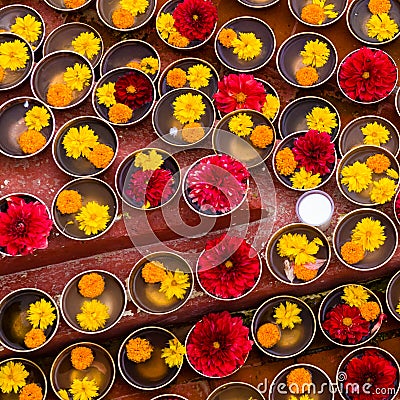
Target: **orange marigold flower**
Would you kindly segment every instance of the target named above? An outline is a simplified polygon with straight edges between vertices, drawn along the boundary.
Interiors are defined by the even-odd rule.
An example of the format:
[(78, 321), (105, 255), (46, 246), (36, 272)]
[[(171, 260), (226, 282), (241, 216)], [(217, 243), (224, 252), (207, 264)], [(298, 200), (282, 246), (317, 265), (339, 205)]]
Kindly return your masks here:
[(277, 152), (275, 159), (276, 163), (276, 167), (278, 171), (281, 175), (288, 176), (292, 174), (295, 170), (297, 166), (297, 162), (294, 157), (294, 155), (292, 151), (289, 147), (285, 147), (285, 148)]
[(18, 139), (18, 143), (23, 153), (28, 154), (32, 154), (44, 147), (47, 141), (45, 136), (41, 133), (35, 130), (28, 129), (22, 133)]
[(163, 263), (162, 263), (158, 261), (152, 261), (145, 264), (141, 271), (142, 277), (146, 283), (158, 283), (163, 281), (166, 277), (167, 276)]
[(140, 62), (134, 61), (132, 61), (128, 63), (127, 62), (126, 67), (128, 67), (140, 70), (141, 68)]
[(389, 158), (386, 155), (382, 154), (376, 154), (367, 158), (366, 164), (372, 171), (379, 174), (384, 172), (389, 168), (391, 163)]
[(115, 27), (119, 28), (120, 29), (127, 29), (133, 26), (135, 21), (135, 17), (128, 11), (124, 9), (121, 8), (115, 9), (112, 14), (112, 21)]
[(40, 386), (35, 383), (29, 383), (22, 388), (19, 394), (19, 400), (42, 400), (43, 396), (42, 390)]
[(276, 324), (270, 323), (264, 323), (257, 331), (257, 339), (258, 341), (263, 347), (268, 349), (271, 348), (278, 343), (281, 338), (281, 333), (279, 328)]
[(371, 13), (375, 15), (377, 14), (388, 13), (391, 8), (391, 4), (390, 0), (370, 0), (368, 4), (368, 8)]
[(265, 125), (257, 125), (253, 130), (250, 137), (250, 140), (255, 147), (261, 148), (265, 148), (273, 142), (274, 136), (273, 132), (271, 128)]
[(314, 67), (308, 66), (300, 68), (301, 69), (297, 70), (295, 76), (298, 83), (302, 86), (310, 86), (314, 84), (318, 81), (319, 77), (317, 70)]
[(4, 79), (5, 75), (5, 71), (4, 68), (0, 66), (0, 84)]
[(350, 241), (346, 242), (340, 249), (341, 255), (342, 257), (345, 262), (349, 264), (355, 264), (361, 261), (364, 257), (365, 256), (365, 252), (362, 245), (361, 244)]
[(110, 122), (118, 124), (125, 123), (126, 123), (131, 119), (133, 114), (133, 110), (129, 107), (121, 103), (117, 103), (112, 106), (111, 107), (108, 112), (108, 115)]
[(57, 198), (56, 205), (57, 209), (63, 214), (71, 214), (79, 211), (82, 206), (82, 197), (77, 191), (73, 190), (64, 190), (60, 192)]
[(322, 7), (316, 4), (311, 3), (303, 7), (301, 14), (301, 18), (304, 22), (315, 25), (319, 25), (323, 23), (325, 21), (326, 17), (324, 11)]
[(309, 281), (313, 279), (317, 276), (319, 270), (315, 270), (307, 268), (303, 265), (302, 264), (300, 265), (294, 264), (293, 271), (296, 277), (301, 280), (304, 281)]
[(380, 315), (381, 311), (379, 304), (376, 302), (370, 301), (363, 304), (359, 307), (359, 309), (363, 318), (368, 321), (373, 321)]
[(190, 143), (194, 143), (200, 140), (204, 137), (205, 133), (205, 131), (201, 124), (197, 122), (192, 122), (194, 123), (189, 123), (184, 126), (182, 130), (182, 139), (186, 142)]
[(188, 46), (190, 42), (187, 38), (183, 36), (178, 32), (172, 32), (169, 37), (168, 39), (168, 43), (176, 47), (178, 47), (183, 48)]
[(90, 151), (89, 152), (87, 156), (88, 160), (97, 168), (105, 168), (108, 166), (112, 159), (114, 155), (114, 151), (110, 146), (103, 144), (98, 144)]
[(86, 274), (82, 276), (78, 283), (78, 288), (80, 293), (83, 297), (90, 298), (96, 298), (102, 294), (105, 288), (105, 282), (103, 277), (99, 274), (95, 272), (91, 272), (93, 273)]
[(126, 346), (127, 355), (128, 359), (136, 363), (141, 363), (151, 358), (151, 355), (154, 349), (154, 348), (147, 339), (143, 339), (138, 337), (134, 339), (130, 339)]
[(295, 368), (287, 375), (286, 379), (286, 383), (288, 387), (290, 392), (296, 394), (303, 394), (312, 382), (312, 376), (310, 371), (304, 368)]
[(232, 47), (232, 41), (235, 39), (237, 39), (237, 34), (233, 29), (229, 28), (228, 29), (224, 28), (226, 29), (222, 29), (218, 36), (218, 40), (224, 47), (228, 48)]
[(181, 88), (185, 85), (187, 81), (187, 77), (186, 73), (183, 69), (179, 68), (173, 68), (172, 70), (168, 71), (166, 79), (167, 84), (172, 87), (175, 88)]
[(67, 85), (63, 83), (58, 83), (56, 84), (51, 84), (48, 89), (46, 98), (49, 105), (56, 107), (66, 107), (72, 102), (73, 98), (73, 93), (71, 89)]
[(71, 362), (73, 367), (78, 370), (84, 370), (91, 366), (94, 360), (94, 356), (92, 351), (89, 347), (79, 346), (74, 348), (71, 352)]
[(66, 7), (67, 8), (72, 9), (77, 8), (81, 6), (85, 3), (86, 0), (64, 0), (64, 4)]
[(33, 328), (35, 329), (33, 329), (26, 333), (24, 340), (25, 345), (30, 349), (33, 349), (38, 347), (42, 345), (46, 341), (46, 337), (42, 329)]

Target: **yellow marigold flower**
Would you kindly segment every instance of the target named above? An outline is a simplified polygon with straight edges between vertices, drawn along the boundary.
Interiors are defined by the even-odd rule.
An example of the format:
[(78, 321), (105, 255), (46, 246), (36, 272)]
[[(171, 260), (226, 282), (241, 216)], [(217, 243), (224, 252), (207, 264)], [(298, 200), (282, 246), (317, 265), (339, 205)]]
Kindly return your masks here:
[(41, 22), (37, 20), (33, 15), (28, 14), (23, 17), (17, 17), (14, 24), (10, 26), (10, 31), (20, 36), (30, 43), (37, 41), (39, 37), (42, 32), (42, 26)]
[(385, 143), (389, 140), (390, 133), (388, 129), (384, 126), (375, 122), (369, 123), (365, 126), (361, 128), (361, 130), (364, 136), (364, 144), (375, 145), (379, 146)]
[(275, 159), (277, 171), (282, 175), (287, 176), (291, 175), (295, 170), (297, 166), (297, 162), (294, 157), (294, 155), (292, 151), (289, 147), (285, 147), (285, 148), (277, 152)]
[(202, 95), (194, 95), (191, 93), (187, 93), (176, 97), (173, 103), (174, 111), (173, 116), (182, 124), (191, 123), (196, 121), (200, 119), (205, 113), (205, 109), (206, 107), (202, 100)]
[(187, 78), (186, 72), (180, 68), (174, 68), (168, 72), (166, 77), (166, 81), (168, 85), (174, 88), (180, 88), (182, 87), (186, 84)]
[(286, 306), (281, 302), (279, 306), (275, 308), (275, 312), (274, 317), (277, 324), (281, 325), (282, 329), (288, 328), (293, 330), (295, 324), (299, 324), (303, 321), (299, 315), (302, 311), (297, 305), (297, 304), (286, 301)]
[(209, 79), (211, 78), (211, 69), (208, 67), (202, 64), (198, 64), (193, 66), (192, 66), (188, 69), (187, 74), (187, 79), (189, 82), (189, 86), (192, 88), (199, 89), (202, 87), (207, 87), (209, 83)]
[(171, 32), (168, 39), (168, 43), (176, 47), (183, 48), (187, 47), (189, 45), (190, 41), (190, 40), (183, 36), (178, 32), (177, 31), (175, 32)]
[(349, 192), (354, 192), (359, 193), (363, 190), (367, 189), (372, 181), (372, 171), (365, 163), (361, 163), (357, 160), (355, 163), (349, 166), (346, 166), (342, 169), (341, 174), (342, 177), (341, 182), (342, 184), (346, 185)]
[(77, 212), (82, 206), (82, 197), (77, 191), (73, 190), (62, 190), (58, 196), (56, 202), (56, 206), (59, 211), (63, 214), (71, 214)]
[(369, 321), (373, 321), (380, 315), (381, 311), (381, 310), (378, 303), (373, 301), (371, 301), (365, 303), (359, 307), (362, 316), (365, 320)]
[(389, 176), (391, 178), (396, 179), (396, 181), (399, 177), (399, 175), (397, 171), (391, 168), (389, 168), (388, 170), (387, 168), (386, 175)]
[(201, 124), (196, 122), (192, 122), (194, 123), (189, 123), (187, 124), (183, 127), (181, 132), (182, 138), (185, 142), (190, 143), (194, 143), (202, 139), (205, 135), (205, 131)]
[(344, 293), (341, 297), (345, 302), (347, 304), (350, 306), (360, 307), (367, 302), (370, 296), (370, 295), (366, 289), (359, 285), (348, 285), (344, 287), (343, 292)]
[(109, 165), (111, 161), (114, 156), (114, 151), (110, 146), (103, 144), (97, 144), (97, 145), (93, 147), (93, 148), (87, 155), (88, 160), (97, 168), (101, 169), (105, 168)]
[(67, 390), (63, 389), (62, 389), (57, 392), (57, 393), (61, 398), (63, 400), (70, 400)]
[[(300, 396), (299, 400), (313, 400), (315, 399), (311, 397), (307, 394), (303, 394), (305, 395)], [(290, 397), (289, 400), (291, 400)]]
[(333, 129), (338, 126), (336, 118), (336, 114), (331, 112), (328, 107), (314, 107), (311, 112), (306, 115), (307, 127), (311, 130), (317, 130), (320, 132), (326, 132), (331, 135)]
[(25, 68), (29, 59), (28, 48), (25, 43), (19, 40), (13, 40), (15, 41), (0, 43), (0, 66), (5, 69), (9, 69), (12, 71)]
[(375, 15), (376, 14), (388, 13), (389, 12), (391, 8), (391, 4), (390, 0), (370, 0), (368, 4), (368, 8), (371, 13)]
[(114, 95), (115, 91), (115, 84), (114, 82), (110, 82), (103, 85), (96, 90), (96, 95), (99, 104), (103, 104), (107, 107), (110, 107), (117, 103)]
[(165, 295), (170, 301), (174, 296), (178, 299), (183, 299), (185, 295), (188, 288), (190, 287), (189, 274), (183, 272), (178, 269), (176, 269), (174, 273), (170, 271), (166, 271), (167, 275), (161, 283), (160, 292), (165, 294)]
[(36, 329), (35, 328), (26, 333), (26, 334), (24, 338), (24, 342), (26, 346), (30, 349), (32, 349), (36, 348), (40, 346), (44, 343), (46, 342), (46, 337), (42, 329)]
[(373, 187), (370, 193), (370, 198), (372, 202), (379, 204), (384, 204), (392, 199), (396, 192), (397, 185), (393, 180), (385, 177), (373, 182)]
[(138, 337), (133, 339), (130, 339), (126, 345), (127, 358), (132, 361), (136, 363), (141, 363), (146, 361), (150, 359), (154, 348), (148, 340)]
[(86, 0), (64, 0), (64, 4), (66, 8), (72, 9), (77, 8), (85, 4)]
[(99, 388), (97, 385), (95, 380), (89, 380), (86, 376), (82, 380), (78, 379), (74, 379), (69, 390), (73, 397), (73, 400), (91, 400), (99, 395)]
[(322, 181), (322, 180), (319, 173), (315, 174), (312, 174), (312, 172), (307, 172), (304, 167), (301, 167), (300, 170), (294, 173), (290, 180), (292, 183), (293, 188), (300, 189), (311, 189), (317, 187)]
[(117, 9), (112, 12), (112, 21), (115, 27), (119, 29), (127, 29), (133, 26), (134, 25), (135, 17), (128, 11), (124, 9), (120, 8)]
[(133, 115), (133, 111), (130, 107), (125, 105), (126, 104), (119, 103), (115, 103), (117, 104), (112, 105), (109, 110), (108, 115), (110, 122), (117, 124), (127, 123), (131, 119)]
[(89, 86), (89, 82), (92, 77), (91, 71), (87, 65), (83, 64), (75, 63), (73, 67), (67, 67), (66, 71), (63, 76), (63, 78), (66, 84), (71, 90), (75, 90), (82, 91), (85, 87)]
[(98, 145), (98, 137), (92, 129), (91, 130), (87, 124), (83, 126), (75, 127), (70, 128), (67, 133), (64, 137), (62, 141), (63, 146), (66, 151), (67, 157), (72, 157), (76, 159), (80, 157), (81, 155), (87, 157), (91, 149)]
[(168, 39), (169, 35), (174, 32), (176, 32), (176, 28), (174, 26), (175, 21), (173, 17), (170, 13), (161, 13), (159, 17), (157, 18), (156, 23), (156, 28), (160, 35), (163, 39)]
[(307, 86), (311, 86), (317, 82), (319, 78), (318, 72), (315, 68), (310, 66), (305, 66), (307, 67), (303, 67), (296, 71), (295, 75), (296, 81), (297, 81), (299, 85), (307, 87)]
[(141, 70), (141, 63), (137, 61), (130, 61), (130, 62), (126, 64), (126, 66), (132, 68), (136, 69)]
[(55, 312), (54, 314), (55, 309), (50, 302), (42, 298), (34, 303), (31, 303), (27, 312), (27, 319), (34, 328), (39, 328), (43, 330), (50, 326), (52, 326), (56, 318)]
[(163, 281), (167, 276), (163, 263), (160, 262), (155, 260), (150, 262), (146, 263), (142, 269), (141, 273), (142, 277), (146, 283), (158, 283)]
[(96, 37), (93, 32), (83, 32), (76, 37), (71, 43), (73, 47), (75, 52), (87, 57), (89, 59), (91, 59), (99, 53), (100, 49), (100, 45), (101, 41), (100, 38)]
[(109, 310), (107, 306), (98, 300), (95, 299), (90, 301), (84, 301), (80, 309), (82, 311), (76, 315), (77, 322), (78, 322), (82, 329), (89, 331), (96, 331), (105, 327), (106, 322), (110, 317), (108, 312)]
[(130, 12), (133, 16), (137, 16), (139, 14), (143, 14), (146, 10), (149, 4), (148, 0), (120, 0), (119, 3), (122, 9), (124, 9)]
[(31, 154), (35, 153), (45, 146), (47, 141), (45, 136), (39, 132), (35, 130), (28, 129), (21, 134), (18, 139), (18, 143), (23, 153), (27, 154)]
[(396, 308), (396, 311), (399, 315), (400, 314), (400, 301)]
[(144, 171), (151, 170), (153, 171), (159, 169), (164, 162), (162, 155), (155, 150), (153, 149), (146, 154), (142, 152), (140, 152), (135, 155), (135, 159), (134, 163), (135, 167), (144, 169), (142, 170)]
[(41, 400), (43, 399), (43, 395), (41, 387), (35, 383), (32, 383), (28, 384), (22, 388), (19, 394), (19, 400)]
[(24, 118), (25, 124), (29, 129), (39, 131), (43, 128), (49, 126), (50, 115), (45, 107), (34, 106), (29, 110), (27, 111)]
[(49, 85), (46, 97), (48, 104), (54, 107), (66, 107), (72, 102), (73, 98), (72, 90), (64, 83), (53, 84)]
[(303, 64), (314, 67), (319, 68), (325, 65), (329, 58), (330, 51), (326, 43), (317, 39), (315, 40), (311, 40), (306, 42), (304, 49), (300, 53), (303, 59)]
[(108, 212), (110, 206), (106, 205), (100, 205), (95, 201), (91, 201), (81, 208), (80, 213), (75, 217), (78, 222), (80, 222), (79, 229), (83, 231), (87, 235), (96, 234), (106, 229), (107, 225), (111, 218)]
[(4, 68), (0, 66), (0, 84), (4, 79), (5, 75), (5, 71)]
[(313, 0), (312, 3), (306, 5), (302, 10), (301, 14), (301, 18), (304, 22), (315, 25), (321, 25), (326, 19), (326, 17), (331, 18), (335, 18), (339, 15), (337, 12), (333, 11), (335, 6), (334, 4), (330, 4), (326, 5), (326, 0)]
[(295, 264), (293, 268), (294, 275), (299, 279), (306, 282), (311, 280), (315, 278), (318, 274), (318, 270), (314, 269), (310, 269), (305, 266), (306, 265), (300, 264), (301, 265)]
[(141, 70), (147, 74), (156, 74), (159, 68), (159, 63), (157, 58), (153, 57), (146, 57), (141, 60), (140, 65)]
[(382, 245), (383, 245), (386, 239), (384, 232), (385, 227), (380, 224), (382, 223), (378, 220), (375, 220), (367, 216), (357, 223), (356, 227), (353, 229), (351, 239), (353, 241), (362, 245), (364, 250), (372, 252), (377, 249)]
[(0, 367), (0, 389), (2, 393), (11, 393), (12, 391), (17, 394), (21, 387), (25, 386), (27, 378), (29, 374), (26, 370), (23, 364), (19, 362), (15, 363), (13, 361), (9, 361), (4, 365)]
[(344, 244), (340, 250), (341, 255), (344, 261), (349, 264), (355, 264), (359, 262), (364, 258), (365, 254), (365, 252), (362, 246), (358, 243), (352, 242), (353, 241), (349, 241), (345, 243)]
[(297, 394), (301, 394), (309, 390), (309, 388), (312, 383), (312, 375), (310, 371), (304, 368), (295, 368), (287, 375), (286, 379), (286, 383), (288, 388), (291, 393)]
[(270, 323), (266, 323), (259, 327), (256, 334), (257, 338), (257, 339), (261, 346), (268, 349), (271, 348), (277, 344), (281, 338), (281, 333), (279, 328), (276, 324)]
[(255, 127), (250, 136), (250, 140), (255, 147), (261, 148), (265, 148), (270, 145), (273, 141), (274, 137), (274, 134), (271, 128), (265, 125), (259, 125)]
[(71, 361), (73, 368), (77, 369), (78, 370), (84, 370), (91, 366), (94, 360), (94, 356), (92, 351), (90, 348), (83, 346), (79, 346), (74, 348), (71, 352)]
[(228, 126), (230, 131), (241, 137), (248, 136), (252, 132), (253, 124), (254, 126), (251, 116), (248, 115), (244, 113), (238, 113), (229, 120)]
[(389, 168), (391, 163), (389, 158), (386, 155), (382, 154), (376, 154), (367, 158), (366, 164), (372, 171), (378, 174), (380, 174), (384, 172)]
[(162, 351), (161, 358), (165, 358), (165, 362), (169, 368), (177, 367), (181, 366), (183, 362), (184, 356), (186, 354), (186, 350), (185, 346), (180, 343), (178, 339), (174, 338), (168, 341), (169, 347), (163, 348)]
[(372, 38), (376, 37), (378, 41), (382, 42), (383, 41), (392, 39), (398, 32), (399, 28), (395, 20), (391, 19), (388, 14), (380, 14), (376, 15), (372, 15), (368, 21), (367, 20), (366, 26), (368, 30), (368, 36)]
[(263, 45), (260, 39), (257, 38), (253, 32), (247, 33), (239, 32), (239, 38), (233, 39), (231, 43), (233, 49), (233, 53), (238, 55), (238, 59), (249, 60), (253, 59), (261, 54), (262, 46)]
[(100, 296), (104, 292), (105, 286), (105, 282), (103, 276), (97, 273), (93, 272), (93, 273), (84, 274), (79, 281), (78, 284), (79, 293), (84, 297), (89, 298), (94, 298)]
[(223, 29), (222, 29), (218, 36), (218, 40), (223, 46), (227, 48), (231, 48), (232, 46), (232, 41), (238, 38), (237, 34), (233, 29), (229, 28), (225, 28)]
[(262, 113), (270, 120), (272, 120), (278, 112), (280, 108), (280, 103), (279, 99), (275, 96), (271, 94), (267, 94), (262, 109)]

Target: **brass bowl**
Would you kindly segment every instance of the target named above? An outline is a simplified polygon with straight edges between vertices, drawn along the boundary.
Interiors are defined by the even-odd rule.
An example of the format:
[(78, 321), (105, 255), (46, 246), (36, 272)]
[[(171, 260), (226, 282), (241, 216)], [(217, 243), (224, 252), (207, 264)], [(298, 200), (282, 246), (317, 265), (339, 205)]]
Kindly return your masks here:
[(399, 89), (397, 91), (395, 98), (395, 104), (396, 110), (398, 115), (400, 116), (400, 86)]
[(388, 284), (386, 291), (386, 303), (389, 310), (394, 318), (400, 321), (400, 314), (396, 310), (400, 302), (400, 271), (398, 271), (391, 279)]
[(162, 394), (152, 398), (151, 400), (161, 400), (165, 399), (174, 400), (188, 400), (188, 399), (182, 396), (175, 394)]
[(229, 382), (222, 385), (213, 390), (209, 395), (206, 400), (230, 400), (238, 398), (239, 399), (260, 399), (264, 400), (264, 397), (260, 390), (253, 386), (248, 383), (234, 381), (236, 382)]
[(78, 7), (74, 8), (67, 8), (64, 3), (64, 0), (44, 0), (45, 3), (50, 7), (57, 11), (62, 12), (72, 13), (75, 12), (81, 12), (86, 8), (88, 7), (92, 0), (86, 0), (84, 4)]
[(268, 7), (273, 5), (279, 2), (279, 0), (238, 0), (238, 2), (248, 7), (254, 8), (255, 9), (259, 9)]

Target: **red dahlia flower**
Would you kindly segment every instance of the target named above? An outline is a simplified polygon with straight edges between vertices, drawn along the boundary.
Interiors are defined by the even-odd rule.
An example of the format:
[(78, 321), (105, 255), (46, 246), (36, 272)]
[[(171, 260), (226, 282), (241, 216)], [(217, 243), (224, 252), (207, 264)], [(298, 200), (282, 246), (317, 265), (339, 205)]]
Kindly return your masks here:
[(23, 198), (14, 196), (7, 199), (8, 205), (6, 212), (0, 212), (0, 247), (5, 248), (5, 252), (11, 255), (25, 255), (30, 254), (36, 249), (42, 249), (47, 248), (48, 244), (47, 239), (50, 233), (53, 224), (44, 205), (37, 201), (27, 203)]
[(253, 75), (241, 74), (232, 74), (224, 76), (223, 80), (218, 82), (218, 92), (213, 96), (215, 100), (218, 110), (222, 112), (227, 113), (240, 109), (251, 109), (256, 111), (260, 111), (265, 101), (266, 95), (265, 89), (261, 82), (256, 81)]
[(153, 99), (153, 89), (149, 78), (142, 74), (134, 71), (125, 74), (116, 81), (115, 86), (115, 97), (117, 102), (124, 104), (134, 110), (139, 108), (145, 104), (151, 102)]
[(126, 195), (130, 197), (135, 202), (147, 208), (150, 207), (156, 207), (170, 198), (174, 191), (173, 186), (174, 181), (170, 170), (158, 169), (154, 171), (148, 170), (147, 171), (139, 170), (133, 173), (129, 182), (128, 187), (125, 191)]
[(249, 329), (243, 325), (241, 317), (233, 317), (226, 311), (219, 313), (212, 313), (205, 316), (195, 326), (188, 339), (187, 350), (187, 355), (190, 362), (196, 370), (205, 375), (211, 377), (222, 377), (230, 374), (243, 365), (251, 349), (253, 342), (248, 339)]
[(260, 265), (259, 260), (255, 251), (246, 241), (241, 238), (224, 235), (216, 239), (211, 240), (206, 243), (205, 252), (200, 256), (198, 264), (198, 274), (200, 282), (204, 289), (215, 296), (226, 299), (239, 297), (254, 286), (260, 273)]
[(357, 307), (344, 304), (339, 304), (326, 314), (326, 318), (322, 325), (327, 332), (333, 339), (337, 339), (341, 343), (347, 342), (350, 344), (357, 344), (366, 336), (370, 333), (370, 325), (361, 315), (360, 311)]
[(398, 195), (395, 203), (395, 211), (398, 218), (400, 221), (400, 195)]
[(329, 134), (325, 132), (319, 132), (316, 130), (310, 130), (303, 136), (295, 139), (293, 148), (292, 150), (297, 162), (309, 172), (311, 171), (314, 174), (319, 173), (321, 176), (330, 173), (330, 169), (335, 161), (335, 152), (334, 145), (331, 141), (331, 138)]
[(247, 180), (249, 177), (249, 172), (243, 164), (228, 155), (215, 155), (201, 160), (193, 167), (190, 170), (187, 177), (187, 184), (189, 195), (193, 203), (197, 203), (202, 211), (210, 211), (213, 213), (226, 213), (237, 207), (242, 201), (246, 193), (247, 187)]
[(395, 384), (398, 378), (398, 372), (394, 365), (387, 359), (376, 351), (372, 350), (366, 350), (364, 354), (360, 357), (355, 357), (350, 360), (345, 370), (347, 377), (343, 387), (348, 390), (347, 396), (352, 400), (385, 400), (391, 398), (390, 393), (394, 393)]
[(173, 17), (175, 21), (174, 25), (180, 34), (191, 41), (198, 40), (203, 41), (212, 33), (214, 26), (218, 18), (217, 10), (214, 4), (209, 0), (184, 0), (182, 3), (178, 4), (173, 13)]
[(352, 54), (344, 61), (339, 70), (339, 84), (342, 89), (351, 99), (369, 102), (380, 100), (386, 97), (394, 88), (397, 78), (397, 71), (396, 67), (386, 53), (380, 50), (363, 47)]

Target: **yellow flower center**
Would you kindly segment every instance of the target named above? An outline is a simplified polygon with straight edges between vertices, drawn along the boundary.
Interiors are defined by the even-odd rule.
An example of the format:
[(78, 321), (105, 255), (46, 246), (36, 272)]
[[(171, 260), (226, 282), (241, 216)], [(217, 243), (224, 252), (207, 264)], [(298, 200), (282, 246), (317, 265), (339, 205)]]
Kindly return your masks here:
[(370, 76), (369, 72), (367, 71), (363, 73), (362, 76), (364, 79), (368, 79)]
[(220, 348), (220, 344), (217, 342), (213, 342), (213, 346), (215, 349), (219, 349)]
[(170, 284), (172, 286), (177, 286), (177, 282), (174, 280), (172, 280)]
[(236, 94), (235, 98), (238, 103), (244, 103), (247, 97), (247, 95), (242, 92), (238, 92), (240, 93)]
[(96, 213), (92, 213), (90, 216), (90, 219), (94, 221), (97, 219), (97, 214)]
[(131, 85), (127, 87), (126, 90), (127, 93), (134, 94), (136, 92), (136, 88), (133, 86)]
[(352, 319), (348, 317), (344, 318), (342, 322), (343, 324), (343, 325), (347, 326), (351, 326), (352, 324)]
[(197, 21), (199, 17), (197, 16), (199, 15), (193, 15), (192, 19), (193, 17), (193, 20)]
[(233, 263), (229, 260), (228, 259), (225, 263), (226, 268), (229, 269), (232, 267), (233, 267)]

